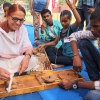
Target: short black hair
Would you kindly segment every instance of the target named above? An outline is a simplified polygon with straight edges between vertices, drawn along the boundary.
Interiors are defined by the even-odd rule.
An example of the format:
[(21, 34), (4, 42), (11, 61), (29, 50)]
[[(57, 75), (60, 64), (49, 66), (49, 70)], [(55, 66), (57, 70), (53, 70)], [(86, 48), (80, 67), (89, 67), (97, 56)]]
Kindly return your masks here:
[(99, 8), (95, 8), (97, 9), (91, 14), (90, 19), (91, 20), (96, 19), (100, 20), (100, 7), (97, 7)]
[(8, 2), (5, 2), (3, 5), (3, 10), (4, 8), (5, 7), (10, 7), (12, 5)]
[(49, 13), (51, 16), (51, 11), (48, 9), (43, 9), (41, 12), (41, 14), (42, 18), (45, 13)]
[(72, 15), (70, 11), (68, 10), (63, 10), (60, 15), (60, 18), (65, 15), (68, 15), (68, 19), (71, 19), (72, 17)]

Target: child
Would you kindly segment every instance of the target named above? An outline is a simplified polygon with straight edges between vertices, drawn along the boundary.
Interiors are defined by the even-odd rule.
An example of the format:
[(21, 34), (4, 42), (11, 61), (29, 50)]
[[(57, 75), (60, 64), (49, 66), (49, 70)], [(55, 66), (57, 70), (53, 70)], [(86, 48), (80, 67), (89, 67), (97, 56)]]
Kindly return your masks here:
[(4, 16), (2, 17), (2, 21), (6, 20), (6, 15), (8, 10), (11, 5), (9, 2), (6, 2), (3, 4)]
[[(41, 31), (39, 33), (39, 40), (37, 40), (36, 45), (37, 46), (41, 44), (48, 43), (46, 42), (54, 41), (56, 37), (57, 37), (59, 32), (62, 28), (62, 27), (61, 23), (57, 20), (52, 19), (52, 15), (50, 10), (48, 9), (43, 9), (41, 12), (41, 16), (43, 20), (43, 24), (41, 26)], [(58, 49), (62, 44), (61, 40), (60, 43), (59, 42), (56, 46)]]
[[(78, 29), (78, 27), (81, 21), (81, 19), (74, 5), (68, 0), (66, 0), (66, 2), (71, 9), (74, 15), (76, 20), (75, 23), (71, 24), (69, 23), (71, 23), (72, 15), (70, 11), (66, 10), (62, 11), (60, 15), (60, 21), (63, 27), (59, 35), (60, 36), (57, 36), (55, 40), (51, 42), (41, 45), (38, 46), (38, 50), (39, 50), (44, 47), (47, 47), (45, 48), (45, 49), (48, 56), (51, 62), (52, 63), (57, 64), (72, 65), (73, 61), (73, 57), (72, 50), (70, 44), (71, 43), (63, 43), (65, 42), (65, 38), (69, 36), (72, 32), (76, 32)], [(52, 46), (57, 44), (60, 39), (62, 41), (62, 45), (63, 51), (59, 49), (59, 50), (54, 47), (48, 47), (46, 46)]]
[[(75, 90), (75, 86), (77, 88), (85, 88), (90, 89), (92, 90), (88, 92), (84, 98), (84, 100), (100, 100), (100, 8), (98, 8), (91, 14), (90, 18), (91, 30), (89, 31), (79, 31), (75, 33), (72, 33), (69, 39), (70, 39), (73, 52), (74, 56), (73, 61), (73, 66), (76, 71), (82, 70), (82, 63), (78, 53), (77, 45), (76, 41), (79, 40), (80, 40), (78, 46), (80, 50), (82, 53), (83, 58), (87, 69), (87, 72), (91, 81), (85, 82), (80, 82), (74, 81), (76, 82), (69, 80), (63, 80), (58, 84), (63, 88), (64, 88), (68, 90), (72, 88), (72, 86)], [(94, 39), (98, 39), (98, 45), (99, 49), (98, 49), (92, 44), (90, 40), (96, 40)]]

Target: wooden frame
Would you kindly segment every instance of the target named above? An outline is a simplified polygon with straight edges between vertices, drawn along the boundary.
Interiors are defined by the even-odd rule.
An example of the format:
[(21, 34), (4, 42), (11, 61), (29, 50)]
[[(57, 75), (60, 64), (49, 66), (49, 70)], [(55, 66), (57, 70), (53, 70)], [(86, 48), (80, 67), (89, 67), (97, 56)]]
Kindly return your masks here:
[[(51, 88), (58, 87), (58, 83), (62, 80), (62, 78), (58, 76), (61, 75), (61, 72), (65, 78), (68, 79), (72, 80), (83, 81), (85, 80), (84, 77), (83, 77), (72, 69), (70, 69), (68, 70), (52, 71), (53, 70), (38, 71), (31, 72), (29, 75), (19, 76), (14, 77), (13, 80), (12, 87), (13, 89), (12, 89), (10, 93), (9, 94), (6, 90), (6, 87), (3, 81), (0, 80), (0, 98), (2, 98), (10, 96), (22, 94), (34, 92), (47, 89)], [(43, 77), (47, 77), (48, 76), (54, 76), (56, 77), (54, 82), (48, 83), (45, 82), (43, 78)], [(16, 88), (14, 88), (13, 87), (15, 84), (16, 86)], [(74, 76), (75, 75), (77, 76)]]
[[(41, 49), (41, 53), (40, 51), (38, 56), (36, 53), (37, 60), (38, 58), (38, 63), (39, 67), (38, 67), (37, 71), (48, 70), (52, 70), (52, 67), (49, 59), (46, 53), (44, 47), (42, 51)], [(39, 55), (40, 55), (40, 56), (39, 57)], [(42, 57), (42, 55), (43, 55), (43, 56)]]

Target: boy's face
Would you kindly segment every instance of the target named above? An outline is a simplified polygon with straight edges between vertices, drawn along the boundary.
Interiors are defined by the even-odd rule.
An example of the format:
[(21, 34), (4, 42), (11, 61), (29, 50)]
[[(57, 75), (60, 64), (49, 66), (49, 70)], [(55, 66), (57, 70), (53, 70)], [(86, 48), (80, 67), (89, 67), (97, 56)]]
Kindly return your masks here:
[(43, 15), (42, 17), (44, 21), (48, 24), (52, 22), (52, 14), (51, 16), (48, 12), (44, 14)]
[(100, 20), (96, 19), (91, 19), (93, 20), (90, 20), (91, 27), (91, 31), (95, 37), (100, 37)]

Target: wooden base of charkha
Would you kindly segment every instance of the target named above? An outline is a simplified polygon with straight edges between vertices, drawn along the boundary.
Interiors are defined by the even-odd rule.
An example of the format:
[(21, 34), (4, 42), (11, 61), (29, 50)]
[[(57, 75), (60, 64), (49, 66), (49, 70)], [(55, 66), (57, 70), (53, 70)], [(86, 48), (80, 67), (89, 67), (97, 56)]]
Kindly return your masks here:
[(2, 98), (10, 96), (22, 94), (29, 93), (33, 92), (47, 89), (51, 88), (58, 87), (58, 83), (63, 79), (76, 80), (80, 81), (84, 81), (84, 78), (79, 74), (73, 70), (71, 69), (67, 70), (53, 71), (52, 70), (44, 71), (34, 71), (32, 72), (28, 75), (21, 76), (17, 76), (13, 78), (13, 82), (11, 87), (12, 87), (11, 91), (9, 94), (6, 90), (6, 86), (4, 82), (0, 80), (0, 98)]

